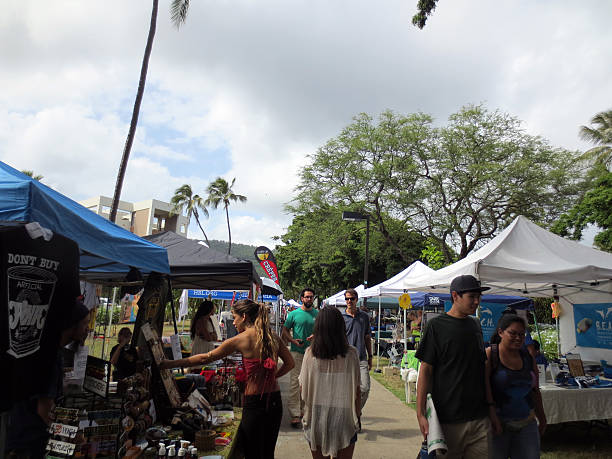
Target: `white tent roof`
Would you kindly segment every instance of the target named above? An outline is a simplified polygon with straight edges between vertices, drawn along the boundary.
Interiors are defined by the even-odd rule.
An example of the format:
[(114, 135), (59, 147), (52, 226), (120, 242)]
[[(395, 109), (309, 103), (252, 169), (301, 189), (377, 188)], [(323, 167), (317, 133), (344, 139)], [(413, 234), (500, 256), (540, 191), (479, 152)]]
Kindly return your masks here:
[[(347, 290), (343, 290), (323, 300), (324, 304), (335, 306), (339, 306), (346, 305), (344, 298), (344, 294)], [(363, 292), (365, 289), (363, 284), (361, 284), (355, 289), (361, 299)]]
[(540, 227), (522, 216), (519, 216), (505, 229), (486, 245), (458, 262), (439, 270), (416, 277), (410, 277), (404, 281), (403, 289), (420, 291), (447, 292), (453, 278), (459, 275), (470, 274), (480, 279), (483, 285), (491, 287), (490, 293), (503, 294), (515, 294), (533, 296), (553, 296), (553, 286), (557, 287), (559, 296), (568, 295), (583, 291), (593, 291), (608, 292), (612, 291), (612, 255), (560, 237)]
[(426, 265), (417, 260), (401, 272), (377, 285), (364, 290), (360, 297), (380, 297), (378, 296), (399, 298), (399, 296), (407, 291), (404, 286), (405, 282), (412, 278), (415, 278), (433, 273), (434, 271)]

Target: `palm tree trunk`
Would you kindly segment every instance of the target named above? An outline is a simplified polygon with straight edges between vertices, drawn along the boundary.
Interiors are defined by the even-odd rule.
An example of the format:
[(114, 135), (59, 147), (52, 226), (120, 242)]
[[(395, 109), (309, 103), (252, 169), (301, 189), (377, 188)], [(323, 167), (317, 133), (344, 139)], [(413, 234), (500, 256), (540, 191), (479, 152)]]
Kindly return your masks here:
[(231, 251), (231, 233), (229, 217), (228, 208), (227, 203), (225, 206), (226, 215), (228, 230), (229, 244), (228, 251), (228, 255), (230, 255)]
[(209, 241), (205, 232), (199, 220), (199, 216), (197, 212), (198, 211), (194, 211), (194, 216), (198, 225), (200, 228), (205, 238), (206, 242), (206, 244), (210, 247)]
[(155, 34), (159, 0), (153, 0), (152, 12), (151, 17), (149, 32), (142, 64), (139, 83), (130, 126), (123, 153), (118, 173), (109, 219), (113, 222), (115, 221), (124, 178), (138, 122), (140, 108), (144, 92), (149, 61)]

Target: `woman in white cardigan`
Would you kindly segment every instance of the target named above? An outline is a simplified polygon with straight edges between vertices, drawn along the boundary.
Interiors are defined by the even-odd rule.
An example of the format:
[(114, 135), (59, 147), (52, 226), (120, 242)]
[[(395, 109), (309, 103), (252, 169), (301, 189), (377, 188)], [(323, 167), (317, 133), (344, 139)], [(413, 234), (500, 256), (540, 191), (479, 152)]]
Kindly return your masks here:
[(360, 414), (360, 377), (359, 360), (357, 350), (348, 344), (345, 331), (345, 324), (341, 314), (335, 307), (328, 306), (322, 309), (316, 318), (312, 343), (305, 353), (299, 378), (302, 398), (305, 403), (302, 422), (306, 439), (309, 443), (313, 459), (319, 459), (333, 457), (340, 459), (348, 459), (352, 458), (358, 431), (358, 421)]

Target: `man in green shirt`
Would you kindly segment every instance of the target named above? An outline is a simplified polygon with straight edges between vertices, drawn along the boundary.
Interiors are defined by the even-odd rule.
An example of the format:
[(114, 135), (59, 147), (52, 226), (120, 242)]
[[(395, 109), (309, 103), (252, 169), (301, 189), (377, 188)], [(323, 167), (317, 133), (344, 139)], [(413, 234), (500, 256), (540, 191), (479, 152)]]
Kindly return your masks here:
[(301, 293), (300, 298), (303, 306), (289, 313), (282, 329), (282, 335), (284, 340), (291, 343), (291, 354), (295, 362), (295, 366), (290, 373), (290, 384), (288, 402), (288, 408), (291, 415), (291, 423), (292, 427), (296, 428), (300, 427), (303, 403), (301, 397), (298, 378), (300, 373), (303, 359), (305, 351), (310, 344), (309, 338), (313, 332), (315, 319), (318, 313), (313, 307), (314, 298), (315, 294), (313, 289), (309, 288), (305, 288)]

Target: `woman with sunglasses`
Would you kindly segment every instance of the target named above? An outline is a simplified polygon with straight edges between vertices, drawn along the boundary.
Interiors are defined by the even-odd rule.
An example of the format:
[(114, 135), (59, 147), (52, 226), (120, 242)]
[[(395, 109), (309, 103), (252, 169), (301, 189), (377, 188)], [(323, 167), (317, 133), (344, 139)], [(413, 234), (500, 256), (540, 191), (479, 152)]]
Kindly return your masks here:
[(491, 347), (487, 349), (487, 360), (485, 366), (487, 379), (490, 383), (487, 388), (487, 398), (491, 413), (493, 435), (490, 436), (489, 457), (496, 459), (518, 458), (527, 459), (540, 458), (540, 435), (544, 432), (547, 423), (538, 384), (538, 370), (533, 358), (523, 347), (526, 331), (526, 324), (522, 318), (513, 314), (503, 314), (498, 323), (496, 332), (491, 339)]

